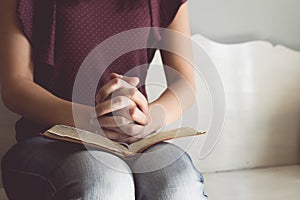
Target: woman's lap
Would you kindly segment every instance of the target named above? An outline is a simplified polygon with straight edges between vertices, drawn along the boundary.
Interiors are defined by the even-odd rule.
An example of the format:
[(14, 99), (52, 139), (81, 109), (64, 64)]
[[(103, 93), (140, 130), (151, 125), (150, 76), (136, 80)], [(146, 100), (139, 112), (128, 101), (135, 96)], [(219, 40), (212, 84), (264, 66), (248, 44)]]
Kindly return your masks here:
[[(203, 182), (201, 174), (195, 169), (189, 157), (179, 148), (165, 143), (159, 144), (151, 148), (134, 160), (126, 162), (116, 156), (99, 150), (91, 149), (88, 150), (82, 145), (75, 144), (47, 139), (42, 137), (36, 137), (21, 142), (11, 148), (2, 161), (3, 182), (8, 195), (12, 199), (24, 199), (25, 196), (31, 199), (130, 199), (147, 199), (185, 199), (178, 196), (175, 198), (175, 194), (185, 194), (177, 188), (184, 188), (189, 190), (189, 194), (194, 193), (199, 193), (199, 198), (191, 198), (194, 199), (206, 199), (203, 195)], [(168, 198), (172, 192), (173, 197)], [(180, 187), (178, 183), (184, 183)], [(196, 191), (191, 191), (193, 187)], [(192, 184), (197, 186), (189, 186)]]

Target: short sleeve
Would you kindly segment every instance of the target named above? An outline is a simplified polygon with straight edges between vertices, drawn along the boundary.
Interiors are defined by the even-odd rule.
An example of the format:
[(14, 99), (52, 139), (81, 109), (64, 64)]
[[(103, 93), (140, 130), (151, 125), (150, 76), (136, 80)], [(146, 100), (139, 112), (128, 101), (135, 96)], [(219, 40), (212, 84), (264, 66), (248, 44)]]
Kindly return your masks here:
[(33, 1), (30, 1), (18, 0), (17, 9), (17, 13), (16, 13), (19, 20), (19, 24), (22, 31), (25, 36), (31, 44), (32, 46), (32, 39), (33, 15)]
[(51, 0), (45, 0), (41, 1), (37, 0), (17, 0), (17, 8), (16, 13), (19, 23), (20, 28), (24, 35), (30, 43), (33, 49), (34, 57), (50, 65), (54, 65), (54, 56), (55, 34), (56, 5), (55, 1)]
[(152, 26), (155, 27), (159, 27), (164, 28), (168, 27), (175, 17), (181, 5), (185, 3), (188, 0), (150, 0), (152, 19)]

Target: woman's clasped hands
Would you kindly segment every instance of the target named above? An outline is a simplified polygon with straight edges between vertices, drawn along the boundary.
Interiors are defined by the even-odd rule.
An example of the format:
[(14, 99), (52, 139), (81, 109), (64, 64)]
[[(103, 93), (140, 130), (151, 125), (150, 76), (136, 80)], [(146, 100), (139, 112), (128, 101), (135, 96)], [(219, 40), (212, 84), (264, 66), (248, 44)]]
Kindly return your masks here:
[(97, 121), (101, 127), (101, 134), (114, 141), (126, 143), (132, 143), (145, 137), (154, 131), (151, 125), (151, 117), (149, 113), (148, 101), (142, 93), (136, 88), (139, 83), (139, 78), (123, 76), (112, 72), (111, 76), (111, 80), (101, 87), (96, 96), (96, 106), (95, 108), (97, 116)]

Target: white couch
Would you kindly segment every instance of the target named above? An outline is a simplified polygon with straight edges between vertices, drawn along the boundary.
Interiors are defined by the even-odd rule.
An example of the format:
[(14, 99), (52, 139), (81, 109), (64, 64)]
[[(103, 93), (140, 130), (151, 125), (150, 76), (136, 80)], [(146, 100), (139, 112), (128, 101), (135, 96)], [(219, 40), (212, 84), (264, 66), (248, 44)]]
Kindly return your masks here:
[[(225, 91), (226, 101), (226, 116), (223, 131), (219, 141), (211, 153), (204, 158), (200, 157), (200, 147), (206, 136), (200, 136), (190, 147), (189, 151), (198, 169), (205, 173), (207, 192), (211, 199), (250, 200), (256, 199), (263, 200), (277, 200), (286, 199), (295, 200), (300, 198), (300, 86), (300, 53), (279, 45), (275, 46), (265, 41), (256, 41), (238, 44), (222, 44), (214, 42), (200, 35), (194, 35), (193, 40), (203, 48), (214, 63), (222, 79)], [(200, 127), (208, 127), (207, 117), (210, 117), (211, 107), (210, 96), (202, 78), (197, 76), (198, 86), (198, 107), (202, 113), (195, 117), (195, 109), (187, 113), (187, 117), (192, 121), (198, 117), (200, 122)], [(165, 84), (162, 77), (157, 74), (161, 69), (157, 68), (150, 70), (149, 81), (158, 82)], [(204, 67), (211, 67), (206, 59), (202, 58)], [(158, 55), (154, 63), (159, 63)], [(159, 92), (157, 88), (152, 88), (154, 92)], [(157, 94), (149, 97), (154, 99)]]
[[(291, 200), (300, 198), (300, 97), (300, 53), (281, 46), (273, 46), (269, 43), (260, 41), (229, 45), (216, 43), (200, 35), (194, 35), (193, 40), (198, 43), (207, 53), (214, 63), (222, 79), (226, 96), (226, 117), (222, 134), (217, 144), (211, 153), (204, 158), (200, 158), (199, 146), (204, 142), (205, 136), (198, 137), (188, 150), (192, 157), (197, 168), (204, 173), (207, 181), (207, 192), (212, 199), (248, 200), (253, 199), (276, 200), (282, 199), (284, 195), (288, 194), (287, 199)], [(14, 142), (13, 123), (17, 116), (9, 113), (0, 102), (0, 159)], [(211, 106), (208, 92), (202, 80), (198, 79), (199, 89), (198, 96), (200, 100), (198, 107), (202, 110), (199, 118), (203, 123), (203, 127), (207, 127), (209, 122), (206, 118), (210, 116)], [(162, 82), (164, 84), (163, 78), (158, 75), (162, 69), (156, 66), (150, 69), (148, 81)], [(160, 88), (147, 88), (156, 94), (148, 96), (152, 99), (159, 94)], [(192, 119), (196, 117), (191, 111), (186, 115)], [(254, 168), (269, 168), (258, 170)], [(277, 181), (285, 184), (275, 184)], [(279, 166), (287, 166), (282, 168), (276, 168)], [(155, 62), (159, 63), (158, 56)], [(0, 199), (4, 199), (1, 195), (0, 189)], [(182, 140), (176, 143), (181, 144)]]

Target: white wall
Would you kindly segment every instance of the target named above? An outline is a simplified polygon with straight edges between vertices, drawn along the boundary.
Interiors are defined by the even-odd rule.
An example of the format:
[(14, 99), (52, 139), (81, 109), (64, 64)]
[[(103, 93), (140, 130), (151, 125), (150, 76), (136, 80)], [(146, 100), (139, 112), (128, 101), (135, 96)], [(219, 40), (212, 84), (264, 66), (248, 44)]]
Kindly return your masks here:
[(215, 41), (226, 43), (230, 43), (243, 42), (251, 40), (264, 40), (269, 41), (274, 44), (281, 44), (293, 49), (300, 50), (300, 11), (299, 13), (300, 4), (300, 0), (189, 0), (190, 17), (192, 32), (194, 33), (199, 33)]

